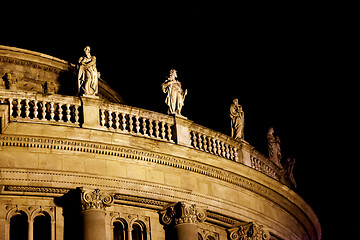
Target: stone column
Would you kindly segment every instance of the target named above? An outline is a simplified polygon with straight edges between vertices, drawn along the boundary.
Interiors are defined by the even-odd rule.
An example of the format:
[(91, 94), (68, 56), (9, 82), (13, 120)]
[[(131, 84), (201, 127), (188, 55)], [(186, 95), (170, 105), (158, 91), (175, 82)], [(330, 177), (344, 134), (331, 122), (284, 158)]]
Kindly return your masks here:
[(183, 202), (179, 202), (177, 203), (171, 204), (165, 207), (163, 211), (160, 212), (161, 218), (162, 223), (166, 226), (167, 235), (170, 239), (179, 240), (198, 240), (198, 234), (197, 223), (205, 221), (206, 217), (206, 211), (198, 207), (194, 204), (191, 204)]
[(232, 240), (250, 239), (253, 240), (268, 240), (270, 239), (270, 235), (269, 231), (265, 230), (262, 225), (260, 225), (255, 222), (245, 222), (236, 225), (228, 230), (229, 234), (229, 239)]
[(98, 189), (92, 190), (80, 188), (81, 192), (81, 201), (82, 207), (81, 216), (83, 225), (83, 240), (101, 240), (105, 239), (106, 235), (105, 212), (105, 208), (110, 206), (113, 202), (113, 194), (107, 192), (101, 191)]

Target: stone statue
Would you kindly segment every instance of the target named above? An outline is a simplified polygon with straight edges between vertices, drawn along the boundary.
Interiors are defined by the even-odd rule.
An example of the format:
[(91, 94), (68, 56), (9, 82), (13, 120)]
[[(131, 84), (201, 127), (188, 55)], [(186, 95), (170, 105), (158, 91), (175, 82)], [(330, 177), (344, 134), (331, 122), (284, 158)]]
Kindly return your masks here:
[(275, 139), (274, 133), (274, 129), (271, 127), (268, 132), (267, 137), (268, 143), (268, 147), (269, 159), (274, 163), (281, 168), (282, 168), (280, 161), (282, 156), (281, 153), (280, 144), (280, 140), (278, 136)]
[(187, 94), (187, 90), (183, 91), (181, 87), (181, 83), (177, 80), (176, 81), (177, 76), (177, 73), (175, 69), (171, 69), (173, 70), (170, 70), (170, 77), (162, 84), (162, 88), (163, 92), (167, 94), (167, 96), (165, 102), (169, 107), (168, 112), (168, 114), (174, 114), (181, 115), (181, 110), (184, 104), (184, 101)]
[(79, 61), (78, 61), (80, 65), (79, 67), (78, 78), (78, 87), (79, 92), (85, 96), (95, 96), (98, 92), (98, 73), (96, 67), (96, 57), (90, 55), (90, 48), (91, 47), (87, 46), (84, 48), (85, 56), (86, 57), (80, 57)]
[(242, 109), (242, 106), (238, 103), (238, 99), (234, 99), (232, 104), (230, 106), (231, 129), (231, 137), (235, 139), (244, 139), (244, 113)]

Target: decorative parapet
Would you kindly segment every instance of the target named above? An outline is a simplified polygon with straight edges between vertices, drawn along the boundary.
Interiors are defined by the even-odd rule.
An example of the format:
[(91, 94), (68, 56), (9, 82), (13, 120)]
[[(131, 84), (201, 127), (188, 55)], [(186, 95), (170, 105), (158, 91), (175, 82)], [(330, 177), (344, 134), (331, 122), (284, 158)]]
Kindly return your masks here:
[(234, 227), (228, 230), (230, 240), (268, 240), (270, 239), (270, 235), (269, 231), (265, 230), (262, 225), (260, 225), (255, 222), (251, 222), (247, 223), (242, 223), (238, 224)]
[(81, 188), (80, 187), (81, 193), (81, 200), (82, 210), (91, 210), (89, 209), (105, 210), (106, 207), (108, 207), (113, 203), (114, 199), (114, 194), (96, 189), (92, 190)]
[(171, 224), (175, 225), (183, 223), (191, 223), (195, 224), (199, 222), (204, 222), (206, 218), (206, 210), (203, 209), (198, 207), (194, 204), (191, 204), (183, 202), (179, 202), (177, 203), (173, 203), (169, 205), (165, 206), (164, 211), (163, 209), (160, 213), (162, 222), (164, 225), (171, 225)]
[[(44, 124), (63, 125), (74, 127), (84, 127), (138, 136), (172, 143), (196, 149), (213, 155), (244, 164), (277, 180), (283, 179), (281, 169), (273, 163), (265, 156), (260, 153), (244, 140), (236, 140), (226, 135), (205, 127), (196, 124), (189, 120), (176, 117), (125, 105), (106, 102), (99, 99), (90, 99), (91, 101), (82, 101), (77, 97), (57, 95), (46, 95), (33, 92), (20, 91), (0, 90), (0, 104), (8, 105), (8, 114), (10, 122), (32, 122)], [(92, 124), (88, 124), (88, 119), (92, 120)], [(5, 129), (5, 121), (2, 130)]]
[(104, 103), (100, 108), (100, 127), (106, 130), (137, 135), (154, 139), (166, 141), (173, 142), (173, 135), (174, 118), (171, 116), (158, 113), (138, 108), (118, 104)]
[(207, 128), (193, 123), (190, 127), (191, 142), (191, 146), (196, 149), (231, 160), (238, 162), (238, 151), (240, 147), (241, 143), (226, 135)]

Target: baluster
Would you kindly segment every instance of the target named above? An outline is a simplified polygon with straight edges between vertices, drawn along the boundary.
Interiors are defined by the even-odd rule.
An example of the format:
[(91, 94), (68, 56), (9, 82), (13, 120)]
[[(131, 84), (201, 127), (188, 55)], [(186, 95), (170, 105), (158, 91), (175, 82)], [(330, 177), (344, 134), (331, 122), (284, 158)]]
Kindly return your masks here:
[(149, 136), (147, 133), (146, 120), (147, 119), (143, 117), (142, 120), (142, 129), (143, 133), (145, 136)]
[(134, 128), (133, 123), (133, 115), (129, 115), (129, 127), (130, 133), (133, 133), (133, 126)]
[(113, 120), (112, 111), (110, 110), (108, 110), (108, 115), (109, 113), (108, 118), (109, 129), (113, 129), (112, 124), (113, 126), (113, 123), (112, 118)]
[(155, 134), (156, 138), (159, 138), (160, 133), (159, 129), (160, 129), (159, 125), (159, 121), (157, 120), (155, 120)]
[(222, 150), (221, 152), (221, 148), (220, 141), (218, 140), (216, 140), (217, 151), (219, 156), (221, 156)]
[(230, 153), (230, 147), (227, 143), (225, 147), (226, 151), (226, 157), (227, 159), (231, 159), (230, 156), (231, 156)]
[(168, 140), (171, 141), (172, 141), (172, 132), (171, 127), (168, 123), (167, 125)]
[(153, 122), (152, 124), (153, 120), (149, 119), (149, 133), (150, 137), (153, 137), (153, 131), (154, 133), (153, 128)]
[(105, 127), (105, 110), (101, 108), (100, 109), (100, 120), (101, 118), (100, 123), (101, 127)]
[(234, 150), (234, 159), (237, 163), (238, 161), (238, 150), (235, 146), (233, 150)]
[(54, 102), (50, 102), (50, 121), (54, 121), (55, 111), (54, 113), (55, 109), (54, 106)]
[(225, 159), (226, 155), (226, 151), (224, 142), (221, 142), (222, 155)]
[(208, 152), (211, 153), (212, 153), (212, 148), (211, 137), (207, 136), (206, 139), (207, 137), (208, 147)]
[(61, 103), (59, 103), (58, 106), (58, 112), (59, 122), (63, 122), (63, 118), (62, 120), (63, 116), (63, 109), (62, 108), (63, 104)]
[(140, 127), (139, 116), (136, 115), (135, 117), (136, 121), (135, 123), (136, 125), (136, 133), (139, 134), (140, 134)]
[(204, 134), (203, 136), (203, 145), (204, 151), (208, 152), (207, 138)]
[(38, 119), (38, 105), (37, 107), (38, 101), (36, 100), (34, 100), (34, 105), (33, 110), (34, 108), (34, 119)]
[(194, 148), (198, 148), (197, 145), (197, 141), (196, 132), (191, 132), (192, 134), (193, 146)]
[(31, 100), (27, 99), (25, 101), (25, 115), (26, 119), (29, 119), (30, 109), (29, 103), (30, 101)]
[(204, 149), (201, 147), (203, 147), (202, 140), (202, 134), (200, 133), (198, 133), (198, 137), (199, 149), (202, 150)]
[(67, 122), (70, 122), (71, 120), (71, 113), (70, 104), (66, 104), (66, 116)]
[(79, 124), (79, 107), (81, 106), (75, 105), (74, 104), (75, 112), (75, 124)]
[(11, 98), (9, 98), (9, 104), (10, 110), (9, 108), (10, 113), (9, 111), (10, 117), (14, 117), (12, 116), (13, 112), (13, 99)]
[(21, 99), (17, 99), (17, 117), (21, 117)]
[(119, 129), (120, 123), (119, 112), (117, 111), (115, 111), (115, 129)]
[(165, 130), (165, 123), (163, 122), (161, 122), (161, 131), (162, 139), (166, 139), (165, 136), (166, 135)]
[(47, 111), (46, 106), (46, 101), (42, 101), (42, 119), (40, 119), (46, 121), (46, 109)]
[(126, 114), (125, 113), (121, 113), (122, 117), (122, 125), (123, 131), (127, 131), (126, 128)]
[(216, 156), (217, 154), (217, 144), (215, 139), (213, 138), (211, 138), (213, 145), (213, 151)]

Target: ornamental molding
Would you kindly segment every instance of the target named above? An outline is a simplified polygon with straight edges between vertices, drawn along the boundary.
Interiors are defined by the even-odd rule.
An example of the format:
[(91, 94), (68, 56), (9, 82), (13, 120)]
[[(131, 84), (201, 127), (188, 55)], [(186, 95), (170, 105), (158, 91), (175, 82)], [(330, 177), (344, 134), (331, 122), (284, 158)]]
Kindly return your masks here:
[(105, 212), (105, 208), (110, 206), (113, 203), (114, 199), (113, 194), (114, 196), (114, 194), (107, 191), (100, 191), (99, 189), (95, 189), (91, 190), (90, 189), (80, 188), (81, 194), (81, 200), (82, 210), (93, 210), (91, 209), (100, 210), (104, 210)]
[(173, 203), (165, 207), (164, 210), (160, 211), (161, 219), (163, 224), (166, 225), (175, 225), (185, 223), (191, 223), (195, 224), (200, 222), (204, 222), (206, 218), (206, 210), (195, 205), (196, 204), (191, 204), (183, 202), (179, 202), (177, 203)]
[[(34, 62), (31, 61), (14, 58), (2, 56), (0, 56), (0, 62), (9, 63), (24, 66), (30, 67), (38, 69), (59, 74), (60, 73), (66, 71), (66, 69), (62, 69), (51, 66), (45, 64), (41, 64)], [(70, 71), (70, 66), (67, 66), (69, 69)]]
[(270, 235), (269, 231), (264, 229), (262, 225), (260, 225), (255, 222), (250, 222), (246, 223), (241, 223), (230, 229), (228, 229), (229, 235), (230, 240), (268, 240), (270, 239)]

